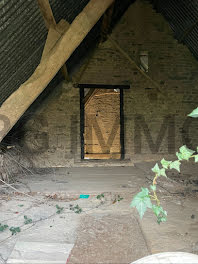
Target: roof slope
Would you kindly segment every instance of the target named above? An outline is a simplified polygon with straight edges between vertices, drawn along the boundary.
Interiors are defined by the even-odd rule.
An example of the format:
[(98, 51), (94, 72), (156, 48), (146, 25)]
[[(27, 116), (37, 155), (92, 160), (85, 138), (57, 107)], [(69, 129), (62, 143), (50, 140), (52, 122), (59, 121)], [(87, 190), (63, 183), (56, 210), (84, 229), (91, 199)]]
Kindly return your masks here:
[[(23, 83), (30, 77), (39, 63), (47, 35), (47, 31), (36, 0), (4, 0), (0, 2), (0, 80), (0, 105)], [(90, 0), (50, 0), (53, 13), (57, 23), (63, 18), (70, 23), (71, 23), (87, 4)], [(95, 44), (100, 31), (100, 20), (98, 23), (87, 36), (83, 42), (68, 61), (69, 71), (73, 67), (86, 52), (88, 48)], [(126, 8), (132, 1), (130, 0), (124, 0), (122, 1), (116, 0), (116, 5), (114, 18), (115, 22)], [(62, 77), (59, 73), (51, 83), (52, 86), (56, 85)]]
[(150, 0), (150, 1), (154, 6), (158, 12), (159, 12), (166, 18), (170, 25), (173, 31), (175, 36), (179, 41), (184, 43), (190, 50), (197, 59), (198, 59), (198, 1), (196, 0), (189, 0), (191, 1), (183, 0)]

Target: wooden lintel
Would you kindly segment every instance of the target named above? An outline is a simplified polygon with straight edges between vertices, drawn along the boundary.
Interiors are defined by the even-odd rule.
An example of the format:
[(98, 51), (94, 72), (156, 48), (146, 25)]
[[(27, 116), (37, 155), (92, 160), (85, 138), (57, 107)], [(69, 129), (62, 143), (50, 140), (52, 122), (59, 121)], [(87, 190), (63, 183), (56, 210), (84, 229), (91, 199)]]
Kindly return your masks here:
[(38, 66), (32, 76), (13, 93), (7, 98), (0, 108), (0, 121), (1, 119), (0, 128), (0, 142), (16, 123), (28, 108), (36, 99), (42, 92), (74, 51), (80, 44), (89, 32), (98, 21), (107, 9), (113, 2), (113, 0), (90, 0), (86, 7), (82, 11), (74, 20), (67, 31), (63, 34), (54, 47), (43, 59)]

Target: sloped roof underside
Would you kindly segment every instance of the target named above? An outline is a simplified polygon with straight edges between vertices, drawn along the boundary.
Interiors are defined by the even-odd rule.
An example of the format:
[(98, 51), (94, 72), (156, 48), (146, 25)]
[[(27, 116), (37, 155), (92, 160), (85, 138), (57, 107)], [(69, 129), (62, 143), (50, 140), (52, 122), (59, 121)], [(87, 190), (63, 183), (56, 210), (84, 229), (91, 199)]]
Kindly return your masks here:
[[(47, 31), (36, 0), (1, 0), (0, 3), (0, 105), (24, 82), (31, 76), (40, 61), (43, 49), (47, 35)], [(57, 23), (62, 19), (64, 19), (70, 23), (71, 23), (87, 4), (90, 0), (50, 0), (50, 2), (55, 19)], [(70, 72), (73, 66), (84, 56), (87, 50), (95, 44), (100, 32), (100, 25), (101, 21), (99, 21), (94, 28), (93, 28), (79, 47), (70, 58), (67, 63)], [(115, 11), (113, 20), (115, 23), (132, 1), (130, 0), (115, 0)], [(49, 85), (53, 87), (59, 83), (62, 78), (62, 76), (59, 72)]]
[(162, 14), (166, 19), (169, 23), (173, 31), (175, 36), (178, 40), (186, 45), (197, 59), (198, 59), (198, 1), (196, 0), (150, 0), (153, 4), (156, 10)]

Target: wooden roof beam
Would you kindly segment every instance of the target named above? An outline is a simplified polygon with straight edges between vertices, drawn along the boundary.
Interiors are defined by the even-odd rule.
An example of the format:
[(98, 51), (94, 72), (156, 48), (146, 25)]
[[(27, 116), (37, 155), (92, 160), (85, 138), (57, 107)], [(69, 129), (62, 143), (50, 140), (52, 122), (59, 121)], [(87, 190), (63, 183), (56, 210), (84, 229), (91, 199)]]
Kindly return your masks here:
[[(37, 0), (38, 4), (39, 7), (45, 23), (47, 30), (48, 28), (48, 34), (50, 29), (51, 28), (56, 28), (57, 25), (55, 19), (50, 5), (49, 0)], [(62, 74), (66, 81), (68, 81), (70, 80), (67, 68), (65, 63), (64, 63), (61, 69)]]
[(36, 99), (42, 92), (53, 78), (62, 66), (68, 59), (74, 51), (84, 39), (88, 33), (97, 22), (104, 13), (113, 2), (113, 0), (91, 0), (87, 5), (82, 11), (75, 19), (72, 23), (69, 28), (62, 36), (55, 45), (43, 59), (40, 63), (31, 77), (23, 84), (12, 94), (8, 98), (0, 107), (0, 143), (6, 135), (29, 107)]

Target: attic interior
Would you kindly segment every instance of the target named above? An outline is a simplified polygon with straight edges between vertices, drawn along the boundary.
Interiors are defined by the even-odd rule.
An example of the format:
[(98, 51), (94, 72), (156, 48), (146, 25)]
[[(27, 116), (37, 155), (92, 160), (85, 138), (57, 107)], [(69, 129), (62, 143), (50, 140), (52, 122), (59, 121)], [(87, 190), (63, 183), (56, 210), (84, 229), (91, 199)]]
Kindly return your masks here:
[[(176, 0), (67, 0), (0, 0), (0, 181), (0, 210), (4, 212), (0, 218), (0, 263), (15, 263), (19, 261), (26, 263), (39, 261), (35, 255), (43, 256), (48, 263), (66, 263), (129, 263), (155, 253), (172, 252), (183, 252), (182, 259), (190, 263), (198, 254), (198, 219), (197, 199), (198, 187), (197, 164), (198, 129), (197, 116), (198, 92), (198, 26), (197, 19), (198, 5), (196, 1)], [(167, 210), (152, 214), (148, 209), (141, 221), (141, 214), (136, 205), (130, 208), (131, 201), (142, 187), (157, 186), (158, 199), (155, 190), (151, 189), (149, 197), (154, 197), (157, 207)], [(10, 211), (22, 215), (27, 206), (29, 214), (33, 223), (29, 235), (20, 223), (20, 217), (10, 224), (21, 227), (20, 233), (14, 229), (18, 240), (10, 239), (3, 226), (10, 217)], [(50, 210), (53, 205), (57, 210), (55, 220), (51, 220)], [(48, 253), (48, 245), (54, 250), (53, 257)], [(36, 199), (42, 201), (34, 212)], [(22, 203), (20, 208), (15, 208), (19, 199)], [(166, 261), (173, 264), (171, 257), (168, 255)], [(70, 216), (65, 207), (75, 214)], [(155, 177), (158, 173), (162, 176), (159, 180)], [(35, 215), (46, 221), (34, 219)], [(60, 224), (56, 226), (51, 221), (56, 221)], [(157, 221), (164, 222), (158, 225), (155, 220), (157, 216)], [(16, 250), (23, 252), (19, 257)], [(66, 228), (63, 221), (69, 221)], [(188, 116), (194, 110), (194, 115)], [(41, 231), (43, 238), (39, 237)]]

